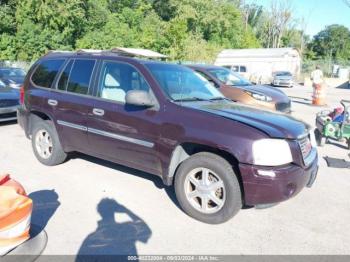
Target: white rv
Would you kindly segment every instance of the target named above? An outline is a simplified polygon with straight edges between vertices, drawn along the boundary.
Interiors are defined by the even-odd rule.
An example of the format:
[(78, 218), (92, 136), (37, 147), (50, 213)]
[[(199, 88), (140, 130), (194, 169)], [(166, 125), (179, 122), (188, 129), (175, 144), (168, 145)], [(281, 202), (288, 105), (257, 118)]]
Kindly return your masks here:
[(273, 73), (279, 71), (289, 71), (295, 78), (299, 77), (301, 70), (301, 56), (297, 49), (291, 48), (262, 48), (258, 49), (227, 49), (220, 52), (215, 61), (215, 65), (226, 67), (241, 74), (255, 83), (271, 83)]

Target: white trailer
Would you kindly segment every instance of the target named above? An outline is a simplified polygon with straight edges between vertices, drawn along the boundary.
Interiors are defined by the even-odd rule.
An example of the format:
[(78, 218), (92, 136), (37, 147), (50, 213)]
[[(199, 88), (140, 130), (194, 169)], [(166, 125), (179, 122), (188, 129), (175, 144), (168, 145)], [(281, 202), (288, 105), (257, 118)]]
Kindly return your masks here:
[(279, 71), (288, 71), (292, 73), (295, 78), (299, 77), (301, 70), (301, 56), (297, 49), (293, 48), (262, 48), (258, 49), (227, 49), (220, 52), (215, 61), (215, 65), (229, 68), (240, 73), (247, 78), (256, 83), (271, 83), (273, 73)]

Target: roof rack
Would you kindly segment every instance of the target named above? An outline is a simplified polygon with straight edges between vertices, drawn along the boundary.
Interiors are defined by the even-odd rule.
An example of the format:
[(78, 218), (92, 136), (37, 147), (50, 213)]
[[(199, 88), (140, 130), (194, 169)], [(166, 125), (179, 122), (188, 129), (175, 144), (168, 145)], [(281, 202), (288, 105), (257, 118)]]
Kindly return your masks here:
[(128, 48), (124, 48), (116, 47), (118, 48), (113, 48), (109, 50), (91, 49), (80, 49), (76, 51), (56, 50), (51, 50), (45, 55), (54, 54), (64, 53), (67, 54), (92, 54), (96, 55), (107, 54), (112, 54), (120, 56), (132, 57), (136, 57), (152, 59), (164, 59), (168, 57), (168, 56), (159, 53), (151, 50), (145, 49)]
[(45, 55), (51, 54), (54, 53), (74, 53), (74, 51), (62, 50), (49, 50)]
[(101, 53), (109, 51), (107, 50), (91, 49), (80, 49), (76, 51), (78, 54), (81, 53)]
[(154, 51), (148, 49), (128, 48), (124, 48), (118, 47), (116, 48), (112, 48), (110, 51), (110, 52), (115, 53), (119, 54), (118, 55), (134, 57), (140, 57), (154, 59), (163, 59), (169, 57), (167, 56)]

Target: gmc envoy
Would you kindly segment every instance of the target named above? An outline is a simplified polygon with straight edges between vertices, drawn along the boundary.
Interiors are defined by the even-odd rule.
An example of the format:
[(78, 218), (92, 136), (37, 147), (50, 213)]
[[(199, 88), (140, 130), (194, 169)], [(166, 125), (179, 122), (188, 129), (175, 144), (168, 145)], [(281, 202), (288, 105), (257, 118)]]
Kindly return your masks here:
[(178, 65), (155, 61), (143, 60), (121, 56), (110, 51), (79, 51), (75, 52), (51, 52), (40, 59), (30, 68), (21, 91), (21, 106), (18, 112), (19, 124), (24, 128), (26, 136), (31, 139), (35, 156), (42, 163), (49, 166), (58, 165), (65, 161), (69, 152), (76, 151), (134, 168), (161, 177), (166, 186), (174, 185), (175, 191), (179, 204), (186, 213), (194, 218), (207, 223), (216, 224), (224, 222), (232, 217), (244, 206), (265, 206), (281, 202), (298, 194), (304, 187), (312, 185), (317, 175), (318, 159), (314, 136), (308, 125), (288, 115), (258, 109), (230, 101), (207, 81), (188, 68)]

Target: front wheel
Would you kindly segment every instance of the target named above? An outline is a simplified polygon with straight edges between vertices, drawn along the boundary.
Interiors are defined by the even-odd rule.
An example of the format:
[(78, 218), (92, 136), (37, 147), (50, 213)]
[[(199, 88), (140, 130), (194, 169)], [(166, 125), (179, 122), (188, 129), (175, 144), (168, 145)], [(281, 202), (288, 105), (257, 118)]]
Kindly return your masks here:
[(200, 221), (211, 224), (219, 224), (227, 221), (239, 212), (242, 207), (242, 199), (240, 186), (236, 175), (231, 165), (224, 159), (212, 153), (199, 153), (192, 156), (183, 162), (176, 173), (175, 182), (175, 192), (180, 205), (185, 212), (192, 217)]
[(52, 166), (60, 164), (64, 162), (67, 158), (67, 154), (63, 150), (59, 140), (54, 126), (51, 121), (46, 121), (42, 120), (44, 121), (39, 121), (35, 123), (32, 134), (32, 145), (33, 151), (37, 159), (43, 164), (48, 166)]

